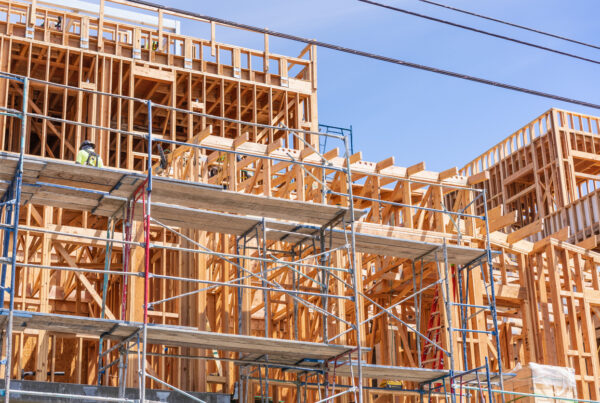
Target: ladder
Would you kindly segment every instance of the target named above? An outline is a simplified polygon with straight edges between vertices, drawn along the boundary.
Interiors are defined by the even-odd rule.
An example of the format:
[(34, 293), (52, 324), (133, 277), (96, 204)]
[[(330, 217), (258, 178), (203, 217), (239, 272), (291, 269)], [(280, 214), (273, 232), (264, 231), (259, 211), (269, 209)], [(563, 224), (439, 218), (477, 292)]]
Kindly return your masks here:
[[(431, 306), (426, 335), (428, 339), (439, 345), (440, 344), (442, 325), (439, 298), (439, 290), (440, 284), (435, 289)], [(421, 367), (426, 368), (439, 369), (443, 368), (443, 352), (433, 344), (427, 340), (423, 340), (423, 346), (421, 354)]]

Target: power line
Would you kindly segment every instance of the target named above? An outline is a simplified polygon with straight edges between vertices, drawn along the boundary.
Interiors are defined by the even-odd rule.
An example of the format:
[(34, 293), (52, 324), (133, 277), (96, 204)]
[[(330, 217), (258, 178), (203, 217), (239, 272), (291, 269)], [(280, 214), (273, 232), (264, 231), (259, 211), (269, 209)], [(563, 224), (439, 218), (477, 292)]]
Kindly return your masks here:
[(580, 60), (598, 64), (600, 64), (599, 60), (592, 59), (555, 49), (510, 37), (498, 34), (464, 25), (418, 13), (408, 10), (377, 2), (370, 0), (357, 0), (360, 2), (388, 9), (402, 13), (437, 22), (448, 25), (467, 30), (489, 36), (509, 41), (531, 47)]
[(208, 16), (196, 13), (141, 0), (126, 0), (129, 2), (188, 16), (225, 25), (289, 40), (316, 46), (341, 52), (412, 68), (483, 84), (497, 87), (528, 94), (600, 110), (600, 104), (593, 103), (535, 90), (478, 77), (455, 72), (393, 58), (337, 45), (271, 30)]
[(518, 24), (488, 16), (483, 15), (466, 10), (457, 8), (440, 3), (435, 2), (430, 0), (416, 0), (424, 3), (436, 6), (483, 19), (514, 27), (539, 34), (558, 39), (600, 50), (600, 46), (583, 42), (581, 41), (550, 33)]

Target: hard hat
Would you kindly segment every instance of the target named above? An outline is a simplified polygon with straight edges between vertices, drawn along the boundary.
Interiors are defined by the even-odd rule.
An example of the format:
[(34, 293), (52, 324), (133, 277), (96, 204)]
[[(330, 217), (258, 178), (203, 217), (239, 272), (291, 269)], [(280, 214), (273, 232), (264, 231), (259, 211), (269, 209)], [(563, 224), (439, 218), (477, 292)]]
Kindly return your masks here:
[(95, 144), (92, 142), (88, 140), (86, 140), (81, 144), (80, 149), (82, 149), (86, 147), (90, 147), (95, 148)]

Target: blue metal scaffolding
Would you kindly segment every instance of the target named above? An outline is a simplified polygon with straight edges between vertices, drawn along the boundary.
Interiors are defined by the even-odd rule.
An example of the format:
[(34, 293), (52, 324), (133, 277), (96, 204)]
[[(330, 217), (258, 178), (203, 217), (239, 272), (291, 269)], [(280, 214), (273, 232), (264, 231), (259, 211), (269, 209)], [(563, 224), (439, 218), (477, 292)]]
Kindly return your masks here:
[[(350, 153), (354, 155), (353, 129), (351, 125), (347, 128), (335, 126), (324, 124), (319, 124), (319, 131), (326, 134), (332, 134), (347, 137), (349, 141), (349, 145)], [(327, 148), (329, 136), (320, 136), (319, 141), (319, 151), (323, 154), (329, 150)]]
[[(152, 119), (153, 107), (172, 109), (185, 113), (189, 111), (154, 104), (149, 100), (127, 98), (146, 105), (148, 113), (148, 133), (144, 136), (136, 135), (147, 142), (147, 178), (129, 200), (127, 204), (134, 204), (139, 196), (143, 202), (144, 241), (140, 243), (111, 239), (114, 228), (109, 229), (108, 234), (102, 296), (102, 317), (106, 301), (106, 289), (110, 275), (123, 275), (124, 279), (131, 275), (136, 275), (140, 273), (116, 272), (110, 270), (110, 258), (112, 243), (119, 242), (130, 247), (139, 246), (144, 248), (144, 269), (143, 324), (134, 334), (108, 349), (104, 350), (104, 334), (99, 337), (98, 381), (115, 362), (105, 363), (109, 353), (118, 351), (120, 356), (118, 360), (122, 363), (124, 355), (130, 354), (135, 345), (140, 362), (139, 375), (139, 399), (145, 402), (146, 388), (146, 377), (195, 401), (201, 400), (153, 376), (146, 371), (148, 315), (149, 308), (160, 301), (150, 302), (148, 286), (151, 275), (149, 270), (151, 242), (150, 237), (151, 220), (156, 224), (162, 225), (150, 216), (153, 172), (153, 152)], [(4, 366), (5, 387), (3, 391), (5, 402), (10, 400), (11, 387), (10, 386), (13, 350), (12, 342), (13, 334), (13, 316), (22, 314), (14, 307), (16, 268), (20, 265), (17, 261), (17, 249), (19, 226), (19, 208), (21, 204), (21, 196), (27, 127), (27, 117), (33, 117), (42, 119), (61, 120), (27, 111), (28, 84), (32, 80), (45, 85), (52, 85), (82, 91), (78, 88), (9, 74), (1, 73), (0, 79), (13, 80), (23, 85), (22, 111), (5, 108), (0, 109), (2, 115), (21, 120), (19, 160), (14, 176), (0, 202), (0, 216), (4, 220), (0, 225), (2, 237), (2, 256), (0, 263), (2, 268), (0, 294), (3, 303), (7, 293), (9, 297), (9, 310), (2, 309), (2, 315), (8, 315), (8, 321), (3, 339), (6, 343), (5, 353), (7, 358), (0, 363)], [(20, 390), (18, 393), (28, 395), (78, 399), (82, 396), (74, 395)], [(124, 389), (120, 388), (119, 398), (101, 397), (85, 397), (92, 400), (105, 401), (132, 401), (124, 396)], [(356, 289), (357, 271), (354, 267), (356, 261), (352, 256), (350, 273), (353, 273), (354, 304), (358, 304), (358, 297)], [(348, 223), (352, 229), (350, 237), (352, 247), (348, 247), (351, 256), (355, 255), (353, 217)], [(134, 134), (118, 130), (76, 122), (69, 122), (81, 126), (114, 131), (129, 135)], [(199, 145), (164, 139), (157, 140), (169, 144), (201, 148)], [(335, 138), (343, 142), (348, 153), (348, 136), (321, 134), (323, 136)], [(358, 326), (354, 325), (358, 345), (354, 351), (361, 357), (361, 342)], [(362, 382), (357, 387), (349, 389), (343, 393), (359, 392), (357, 401), (362, 401)], [(305, 141), (298, 135), (302, 133), (319, 134), (296, 129), (285, 129), (300, 140)], [(67, 185), (58, 185), (46, 184), (53, 187), (68, 190), (80, 190)], [(312, 370), (308, 367), (304, 369), (317, 375), (323, 373), (322, 369)], [(257, 366), (267, 368), (274, 366), (267, 361)], [(358, 376), (360, 380), (362, 360), (358, 359)], [(274, 126), (255, 124), (270, 129), (280, 129)], [(95, 272), (93, 270), (75, 268), (71, 269), (86, 272)], [(232, 122), (232, 119), (211, 116), (213, 118)], [(296, 163), (302, 165), (312, 165), (297, 160)], [(40, 265), (34, 265), (41, 269), (51, 269)], [(354, 218), (352, 202), (349, 207)], [(120, 372), (120, 386), (124, 383)], [(269, 399), (268, 391), (262, 398)], [(350, 182), (352, 177), (348, 172), (347, 177)], [(133, 220), (133, 215), (129, 215), (127, 220)], [(233, 151), (236, 155), (245, 154)], [(6, 284), (8, 275), (10, 285)], [(350, 171), (349, 165), (344, 171)], [(184, 294), (172, 298), (184, 297)], [(266, 155), (266, 159), (274, 159)], [(298, 298), (292, 294), (292, 298)]]
[[(10, 378), (12, 359), (12, 337), (14, 314), (14, 294), (16, 270), (17, 249), (19, 222), (19, 215), (21, 200), (21, 192), (23, 176), (23, 166), (27, 125), (27, 113), (28, 79), (0, 73), (0, 79), (14, 80), (23, 86), (22, 110), (18, 111), (5, 108), (0, 108), (0, 114), (16, 118), (21, 120), (19, 158), (14, 176), (0, 202), (0, 212), (7, 227), (2, 227), (3, 234), (2, 251), (2, 266), (0, 286), (0, 301), (3, 308), (5, 300), (5, 293), (9, 294), (9, 306), (7, 330), (4, 338), (6, 343), (6, 358), (3, 362), (5, 375), (5, 389), (4, 398), (6, 403), (10, 401)], [(10, 268), (10, 286), (6, 284), (7, 269)]]
[[(369, 387), (363, 385), (363, 349), (359, 328), (382, 314), (387, 314), (414, 333), (417, 340), (426, 339), (430, 341), (426, 336), (393, 314), (392, 307), (385, 308), (357, 289), (361, 268), (357, 267), (355, 237), (355, 224), (354, 203), (360, 201), (368, 201), (382, 205), (388, 205), (426, 211), (448, 215), (452, 220), (468, 218), (484, 220), (487, 235), (487, 213), (482, 216), (466, 214), (464, 209), (458, 212), (436, 210), (431, 208), (368, 198), (353, 194), (352, 171), (350, 157), (353, 152), (351, 142), (351, 129), (336, 128), (326, 125), (324, 133), (318, 133), (322, 137), (336, 139), (343, 142), (345, 154), (345, 168), (336, 168), (328, 164), (323, 156), (323, 166), (313, 164), (313, 167), (343, 172), (347, 178), (348, 194), (342, 193), (327, 189), (323, 180), (322, 187), (323, 197), (328, 194), (347, 198), (351, 218), (344, 223), (347, 243), (345, 247), (348, 251), (350, 284), (337, 276), (327, 263), (325, 253), (325, 226), (315, 239), (322, 243), (313, 249), (322, 251), (314, 256), (322, 258), (315, 268), (328, 270), (320, 280), (324, 282), (334, 279), (350, 288), (355, 312), (360, 310), (359, 299), (363, 299), (382, 311), (377, 314), (359, 323), (359, 314), (355, 315), (356, 323), (349, 323), (348, 330), (330, 338), (324, 325), (324, 341), (328, 343), (346, 333), (351, 331), (356, 332), (355, 365), (351, 355), (346, 363), (350, 368), (356, 368), (357, 385), (348, 385), (344, 393), (354, 393), (358, 402), (363, 401), (363, 390), (385, 390), (385, 388)], [(98, 381), (101, 382), (104, 372), (118, 361), (120, 366), (124, 356), (131, 352), (129, 344), (137, 345), (136, 353), (140, 355), (139, 382), (139, 398), (144, 402), (146, 391), (146, 377), (194, 400), (198, 399), (175, 387), (149, 374), (146, 368), (146, 356), (157, 354), (147, 352), (148, 308), (163, 301), (150, 301), (148, 286), (150, 277), (189, 281), (189, 279), (167, 276), (158, 276), (150, 273), (150, 224), (163, 225), (151, 217), (151, 196), (153, 179), (152, 152), (152, 142), (156, 141), (168, 144), (189, 146), (200, 149), (204, 146), (160, 138), (154, 138), (152, 134), (152, 118), (153, 108), (171, 109), (183, 113), (192, 113), (186, 110), (154, 104), (149, 100), (127, 98), (146, 105), (148, 113), (148, 133), (145, 135), (135, 134), (147, 142), (146, 179), (138, 189), (129, 199), (127, 205), (134, 205), (138, 194), (143, 202), (142, 218), (144, 225), (144, 241), (140, 243), (133, 242), (129, 239), (122, 241), (110, 239), (115, 227), (110, 227), (108, 233), (105, 268), (102, 272), (104, 274), (102, 296), (104, 310), (109, 275), (122, 275), (125, 280), (130, 275), (137, 275), (141, 273), (129, 273), (126, 267), (123, 272), (110, 271), (110, 255), (112, 242), (119, 242), (124, 245), (144, 248), (145, 260), (143, 276), (144, 280), (144, 317), (143, 324), (136, 333), (105, 350), (103, 343), (103, 336), (100, 336)], [(21, 120), (19, 160), (14, 176), (0, 202), (0, 216), (4, 220), (1, 227), (2, 239), (2, 256), (0, 261), (2, 268), (0, 290), (0, 297), (4, 305), (5, 295), (9, 294), (9, 310), (3, 309), (2, 314), (8, 315), (8, 323), (5, 337), (6, 345), (6, 360), (1, 363), (5, 369), (5, 401), (9, 402), (10, 390), (11, 359), (13, 355), (12, 342), (16, 272), (17, 262), (17, 235), (19, 228), (19, 207), (21, 203), (21, 191), (23, 180), (23, 168), (28, 116), (44, 119), (49, 117), (27, 112), (28, 85), (30, 80), (40, 82), (46, 85), (53, 85), (78, 90), (78, 88), (8, 74), (0, 73), (0, 79), (14, 80), (23, 86), (22, 111), (4, 108), (0, 110), (0, 114)], [(492, 313), (493, 321), (493, 329), (484, 331), (494, 337), (497, 345), (499, 374), (501, 386), (501, 364), (497, 321), (495, 309), (494, 282), (491, 260), (492, 256), (488, 236), (485, 254), (478, 260), (458, 270), (459, 285), (461, 276), (467, 275), (475, 267), (480, 267), (484, 277), (488, 276), (490, 295), (488, 299), (489, 306), (479, 307), (469, 303), (460, 288), (460, 302), (452, 302), (449, 296), (449, 285), (453, 277), (450, 273), (446, 244), (441, 245), (430, 251), (438, 267), (443, 263), (443, 270), (438, 270), (439, 279), (438, 284), (443, 289), (445, 308), (449, 312), (452, 306), (459, 306), (461, 314), (461, 322), (458, 328), (449, 323), (450, 346), (448, 350), (442, 350), (448, 355), (450, 372), (441, 379), (423, 384), (415, 392), (424, 397), (439, 392), (440, 386), (434, 382), (442, 382), (443, 393), (453, 401), (457, 400), (454, 381), (475, 373), (479, 382), (479, 373), (486, 377), (487, 384), (490, 385), (490, 370), (487, 361), (485, 366), (472, 369), (457, 370), (454, 365), (455, 355), (461, 353), (453, 351), (452, 333), (457, 332), (463, 335), (463, 354), (466, 354), (466, 334), (473, 331), (467, 328), (465, 316), (468, 308), (484, 308)], [(326, 395), (322, 401), (330, 401), (341, 395), (333, 386), (330, 393), (327, 384), (330, 370), (327, 366), (310, 372), (324, 379)], [(261, 261), (266, 265), (268, 254), (265, 245), (264, 236), (267, 229), (263, 219), (262, 229), (256, 233), (263, 236)], [(90, 125), (84, 123), (68, 121), (67, 123), (97, 128), (101, 130), (114, 131), (130, 135), (134, 135), (121, 130)], [(261, 289), (283, 291), (264, 277)], [(245, 364), (258, 367), (262, 382), (261, 368), (275, 367), (270, 362)], [(107, 364), (108, 355), (118, 350), (120, 358)], [(407, 298), (416, 298), (430, 287), (417, 289), (415, 285), (415, 293)], [(128, 401), (121, 392), (120, 398), (104, 398), (95, 400), (118, 401)], [(326, 299), (331, 297), (325, 286), (321, 293), (313, 293)], [(294, 135), (305, 133), (316, 133), (293, 129), (285, 129)], [(254, 124), (269, 129), (280, 130), (280, 127)], [(210, 116), (211, 118), (240, 123), (232, 119)], [(229, 282), (210, 285), (212, 286), (234, 286)], [(238, 253), (235, 259), (248, 259), (247, 255)], [(123, 219), (133, 220), (133, 214), (123, 214)], [(244, 156), (243, 152), (233, 150), (232, 154)], [(288, 263), (289, 267), (299, 264), (300, 260)], [(268, 385), (268, 371), (265, 371), (264, 381)], [(269, 399), (268, 391), (262, 397), (264, 402)], [(301, 166), (312, 165), (303, 162), (293, 161)], [(289, 297), (300, 302), (292, 291)], [(269, 262), (281, 265), (281, 261), (276, 259)], [(183, 297), (189, 294), (182, 294), (169, 299)], [(243, 285), (235, 285), (241, 293)], [(225, 260), (230, 256), (222, 254), (221, 258)], [(489, 268), (489, 273), (483, 273), (485, 267)], [(325, 309), (325, 315), (334, 316)], [(50, 118), (56, 121), (67, 121), (62, 119)], [(250, 374), (246, 374), (246, 380), (251, 379)], [(68, 186), (52, 185), (67, 189)], [(209, 116), (199, 113), (193, 113), (199, 116)], [(412, 183), (420, 183), (409, 179), (405, 179)], [(237, 264), (238, 268), (245, 270), (242, 265)], [(443, 186), (447, 188), (452, 188), (451, 184)], [(479, 191), (481, 197), (485, 198), (483, 192)], [(261, 273), (266, 274), (266, 266)], [(415, 310), (420, 309), (415, 302)], [(306, 375), (304, 386), (308, 384)], [(205, 248), (200, 245), (195, 245), (201, 249)], [(10, 269), (9, 285), (7, 282)], [(195, 253), (206, 253), (201, 250)], [(115, 223), (111, 220), (109, 226)]]

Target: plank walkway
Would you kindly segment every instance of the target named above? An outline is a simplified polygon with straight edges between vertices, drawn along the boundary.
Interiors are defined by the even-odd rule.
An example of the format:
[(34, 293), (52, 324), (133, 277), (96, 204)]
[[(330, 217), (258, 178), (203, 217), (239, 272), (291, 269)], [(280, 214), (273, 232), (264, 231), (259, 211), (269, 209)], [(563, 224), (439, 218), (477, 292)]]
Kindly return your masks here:
[[(307, 235), (318, 233), (322, 226), (343, 215), (348, 220), (350, 213), (348, 208), (234, 192), (210, 185), (156, 177), (153, 181), (152, 204), (152, 217), (167, 225), (182, 228), (191, 228), (240, 236), (265, 218), (269, 240), (297, 242)], [(22, 202), (87, 211), (102, 216), (120, 215), (125, 202), (146, 178), (145, 174), (120, 169), (106, 168), (100, 169), (53, 159), (25, 156)], [(440, 248), (446, 239), (439, 233), (426, 232), (407, 228), (389, 227), (360, 222), (356, 226), (356, 252), (378, 254), (413, 259), (426, 255), (423, 260), (433, 261), (442, 257)], [(480, 249), (447, 244), (448, 261), (452, 263), (466, 264), (484, 255), (485, 251)], [(2, 152), (0, 156), (0, 192), (5, 191), (14, 174), (18, 158), (17, 154)], [(340, 226), (330, 232), (333, 247), (340, 247), (350, 242), (347, 232)], [(141, 220), (142, 206), (136, 209), (136, 218)], [(365, 213), (361, 210), (356, 210), (355, 220)]]
[[(202, 331), (190, 327), (150, 324), (147, 329), (148, 343), (168, 346), (240, 352), (245, 354), (243, 360), (253, 361), (265, 358), (265, 352), (268, 352), (268, 361), (273, 364), (320, 368), (323, 363), (353, 351), (355, 347), (349, 346), (231, 334)], [(75, 334), (96, 337), (102, 336), (109, 339), (121, 341), (130, 337), (142, 329), (142, 323), (103, 319), (57, 314), (22, 311), (15, 310), (14, 315), (13, 327), (17, 332), (27, 329), (44, 330), (59, 333)], [(383, 378), (394, 380), (425, 382), (448, 375), (448, 371), (417, 368), (382, 366), (363, 364), (363, 376), (369, 378)], [(357, 363), (343, 364), (335, 369), (337, 375), (350, 376), (357, 373)], [(8, 309), (0, 309), (0, 328), (6, 328), (8, 321)], [(333, 371), (331, 364), (328, 370)]]

